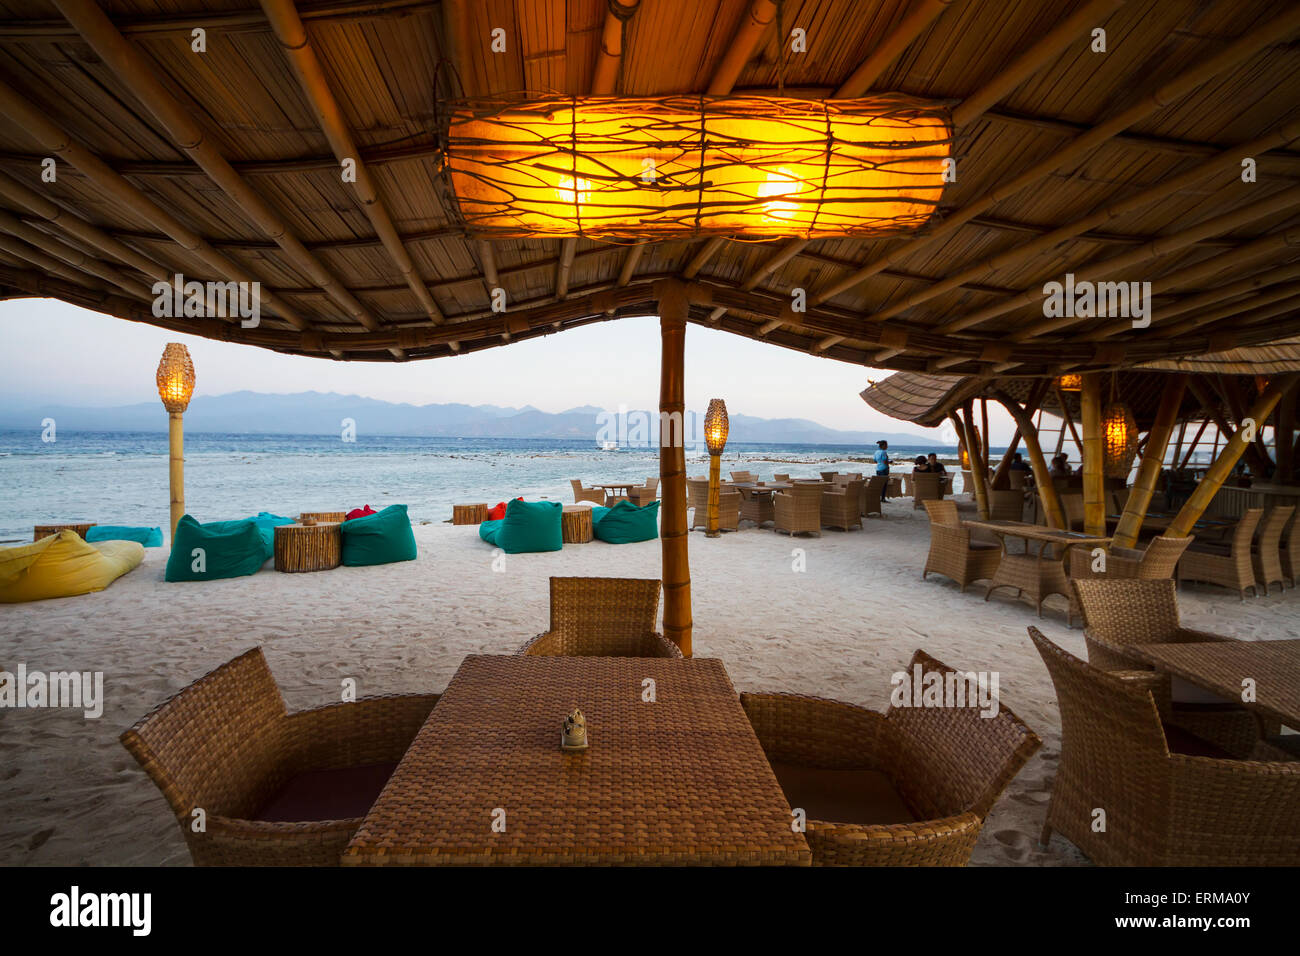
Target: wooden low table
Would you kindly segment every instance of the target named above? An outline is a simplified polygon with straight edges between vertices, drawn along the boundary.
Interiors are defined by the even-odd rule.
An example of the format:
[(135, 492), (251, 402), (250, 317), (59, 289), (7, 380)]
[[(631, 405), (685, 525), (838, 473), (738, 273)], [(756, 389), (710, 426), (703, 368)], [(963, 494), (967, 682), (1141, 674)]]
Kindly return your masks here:
[(72, 530), (84, 539), (89, 528), (96, 526), (97, 522), (87, 522), (83, 523), (59, 523), (34, 525), (33, 543), (45, 537), (55, 535), (64, 530)]
[[(1038, 616), (1042, 618), (1042, 602), (1049, 595), (1057, 593), (1069, 599), (1070, 587), (1065, 562), (1069, 549), (1074, 546), (1103, 547), (1110, 543), (1110, 537), (1098, 537), (1021, 522), (997, 520), (967, 520), (962, 524), (969, 528), (986, 530), (998, 535), (1003, 550), (998, 568), (986, 591), (985, 600), (998, 588), (1007, 587), (1016, 588), (1019, 597), (1027, 595), (1034, 603)], [(1008, 536), (1039, 543), (1037, 552), (1014, 553), (1008, 550), (1006, 543)], [(1047, 553), (1048, 547), (1053, 545), (1059, 548), (1057, 556)]]
[(578, 543), (589, 543), (593, 538), (592, 508), (579, 505), (565, 505), (562, 511), (562, 540), (563, 544)]
[(453, 513), (452, 524), (457, 525), (480, 524), (487, 519), (488, 507), (486, 503), (472, 503), (468, 504), (457, 504), (453, 506)]
[(322, 522), (311, 525), (296, 524), (277, 526), (274, 530), (274, 566), (277, 571), (288, 572), (309, 572), (333, 569), (341, 564), (341, 537), (340, 524), (335, 522)]
[(300, 515), (300, 521), (327, 522), (341, 523), (346, 520), (346, 512), (340, 511), (335, 512), (305, 512)]
[[(465, 659), (341, 857), (342, 865), (810, 865), (812, 856), (803, 835), (793, 830), (791, 809), (753, 731), (722, 663), (718, 660), (477, 655)], [(588, 749), (572, 753), (560, 750), (562, 720), (577, 706), (587, 719)], [(655, 681), (656, 701), (642, 701), (646, 678)]]

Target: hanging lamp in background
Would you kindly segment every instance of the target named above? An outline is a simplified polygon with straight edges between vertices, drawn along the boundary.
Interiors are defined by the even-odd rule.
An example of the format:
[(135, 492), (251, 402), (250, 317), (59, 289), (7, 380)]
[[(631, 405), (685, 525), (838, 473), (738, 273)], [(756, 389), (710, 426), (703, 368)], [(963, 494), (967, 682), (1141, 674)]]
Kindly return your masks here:
[(1103, 410), (1101, 422), (1103, 445), (1105, 477), (1123, 479), (1128, 477), (1137, 452), (1139, 437), (1137, 424), (1131, 409), (1123, 402), (1118, 400), (1116, 378), (1112, 374), (1111, 400)]

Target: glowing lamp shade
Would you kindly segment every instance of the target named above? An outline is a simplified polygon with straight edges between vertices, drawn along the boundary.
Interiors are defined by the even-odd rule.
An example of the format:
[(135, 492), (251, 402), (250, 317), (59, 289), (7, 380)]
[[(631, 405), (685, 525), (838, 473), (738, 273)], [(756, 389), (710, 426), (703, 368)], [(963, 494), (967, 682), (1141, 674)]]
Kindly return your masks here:
[(1066, 374), (1060, 376), (1057, 380), (1056, 384), (1059, 389), (1064, 392), (1080, 392), (1082, 389), (1082, 376), (1079, 374)]
[(159, 394), (165, 409), (170, 413), (183, 413), (188, 407), (195, 385), (195, 374), (194, 367), (187, 349), (182, 343), (167, 343), (157, 370), (156, 381)]
[(803, 238), (888, 235), (915, 230), (926, 223), (939, 203), (952, 139), (951, 120), (942, 107), (889, 94), (866, 98), (823, 101), (773, 97), (570, 98), (516, 102), (465, 101), (452, 108), (446, 139), (446, 166), (466, 227), (473, 236), (506, 238), (554, 235), (633, 240), (714, 235)]
[(727, 441), (729, 429), (728, 416), (724, 400), (720, 399), (711, 399), (705, 418), (704, 425), (705, 441), (710, 455), (715, 456), (721, 455)]
[(1101, 423), (1104, 453), (1104, 475), (1111, 478), (1126, 478), (1130, 471), (1137, 452), (1139, 437), (1136, 421), (1128, 406), (1121, 402), (1113, 402), (1104, 409)]
[(970, 469), (970, 462), (969, 455), (964, 447), (959, 449), (959, 457), (961, 468), (968, 470)]

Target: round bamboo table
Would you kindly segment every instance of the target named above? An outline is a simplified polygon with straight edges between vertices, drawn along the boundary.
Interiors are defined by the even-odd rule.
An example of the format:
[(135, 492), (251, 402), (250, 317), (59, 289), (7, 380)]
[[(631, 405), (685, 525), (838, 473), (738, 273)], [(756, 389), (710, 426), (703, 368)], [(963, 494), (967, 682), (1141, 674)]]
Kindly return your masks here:
[(346, 520), (346, 512), (341, 511), (331, 512), (305, 512), (300, 515), (300, 521), (313, 521), (318, 523), (325, 522), (341, 523)]
[(574, 505), (564, 506), (562, 513), (562, 543), (588, 543), (593, 539), (592, 508)]
[(308, 572), (332, 569), (341, 564), (341, 535), (339, 522), (324, 522), (311, 525), (296, 524), (277, 526), (274, 530), (274, 561), (276, 570), (284, 572)]
[(96, 522), (87, 522), (83, 523), (59, 523), (36, 525), (34, 527), (33, 541), (37, 541), (45, 537), (57, 534), (63, 530), (72, 530), (84, 539), (87, 530), (97, 524)]
[(457, 504), (453, 506), (453, 513), (452, 524), (457, 525), (480, 524), (487, 519), (488, 507), (486, 503), (472, 503), (468, 504)]

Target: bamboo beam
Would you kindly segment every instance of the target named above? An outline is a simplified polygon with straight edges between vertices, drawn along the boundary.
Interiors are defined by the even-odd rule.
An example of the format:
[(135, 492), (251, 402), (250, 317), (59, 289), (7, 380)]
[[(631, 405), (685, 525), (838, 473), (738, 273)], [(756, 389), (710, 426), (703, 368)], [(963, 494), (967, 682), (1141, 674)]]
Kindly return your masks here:
[(1274, 414), (1274, 440), (1276, 451), (1277, 470), (1275, 479), (1278, 483), (1290, 484), (1294, 481), (1295, 466), (1294, 442), (1296, 427), (1296, 409), (1297, 399), (1300, 395), (1300, 381), (1296, 381), (1283, 396)]
[(46, 272), (59, 276), (84, 288), (99, 291), (106, 288), (102, 281), (69, 265), (55, 257), (12, 236), (0, 234), (0, 249), (12, 256), (36, 266)]
[(1165, 457), (1186, 389), (1188, 375), (1176, 372), (1165, 380), (1159, 405), (1142, 453), (1137, 475), (1126, 499), (1125, 505), (1111, 542), (1112, 547), (1135, 548), (1140, 532), (1162, 470)]
[(1177, 449), (1175, 461), (1179, 470), (1185, 469), (1187, 466), (1210, 422), (1208, 417), (1201, 421), (1187, 452), (1186, 456), (1181, 458), (1180, 464), (1177, 456)]
[(177, 524), (185, 513), (183, 435), (182, 412), (169, 412), (169, 473), (170, 503), (169, 507), (170, 527), (169, 546), (174, 543)]
[(1018, 427), (1013, 432), (1012, 438), (990, 480), (992, 489), (1004, 489), (1007, 483), (1004, 479), (1020, 443), (1020, 431)]
[(884, 72), (955, 0), (922, 0), (883, 40), (836, 91), (835, 98), (856, 98), (865, 95)]
[(950, 416), (963, 438), (969, 459), (977, 509), (980, 520), (988, 520), (990, 514), (989, 505), (987, 466), (981, 445), (980, 436), (976, 433), (973, 418), (973, 403), (967, 402), (961, 411), (954, 409)]
[(137, 279), (126, 275), (110, 264), (103, 262), (56, 238), (19, 220), (8, 212), (0, 211), (0, 229), (40, 250), (53, 256), (74, 269), (106, 281), (132, 296), (152, 301), (153, 297), (150, 287)]
[[(715, 70), (706, 94), (719, 97), (730, 92), (744, 67), (753, 55), (776, 15), (777, 5), (773, 0), (752, 0), (745, 15), (738, 25), (730, 43)], [(783, 42), (783, 38), (778, 38), (778, 43)]]
[[(1222, 451), (1218, 454), (1204, 477), (1198, 484), (1164, 533), (1165, 537), (1187, 537), (1241, 457), (1248, 445), (1238, 430), (1227, 433), (1227, 441)], [(1258, 426), (1268, 418), (1284, 394), (1297, 380), (1297, 375), (1285, 375), (1274, 378), (1251, 406), (1246, 417)]]
[[(1220, 402), (1205, 383), (1211, 380), (1207, 377), (1198, 376), (1189, 380), (1189, 387), (1208, 412), (1216, 427), (1216, 452), (1217, 448), (1218, 435), (1228, 436), (1234, 434), (1235, 428), (1220, 411)], [(1250, 466), (1258, 473), (1262, 473), (1264, 462), (1260, 460), (1257, 450), (1253, 443), (1249, 443), (1243, 452)], [(1239, 412), (1230, 409), (1230, 413), (1239, 424), (1245, 416), (1244, 409)], [(1224, 404), (1228, 404), (1225, 397)]]
[(625, 286), (630, 282), (643, 255), (648, 243), (640, 243), (632, 246), (628, 251), (621, 266), (616, 285), (620, 287)]
[(684, 448), (684, 355), (686, 322), (690, 305), (685, 284), (671, 279), (655, 283), (654, 290), (661, 322), (660, 441), (660, 481), (662, 492), (661, 529), (662, 572), (664, 591), (664, 634), (689, 658), (692, 653), (692, 616), (687, 523), (686, 472)]
[(1083, 434), (1082, 462), (1085, 533), (1104, 537), (1106, 528), (1105, 521), (1104, 467), (1105, 463), (1104, 447), (1101, 431), (1101, 376), (1097, 372), (1083, 375), (1083, 385), (1080, 398)]
[(1029, 456), (1036, 489), (1041, 499), (1049, 526), (1060, 529), (1068, 529), (1063, 509), (1040, 445), (1037, 430), (1030, 414), (1025, 411), (1013, 397), (1001, 390), (994, 390), (992, 394), (1008, 411), (1019, 427)]
[[(1062, 440), (1067, 427), (1073, 440), (1078, 448), (1082, 449), (1082, 442), (1063, 392), (1060, 387), (1054, 385), (1055, 393), (1062, 412), (1063, 426), (1061, 432)], [(1058, 454), (1060, 449), (1058, 444)]]

